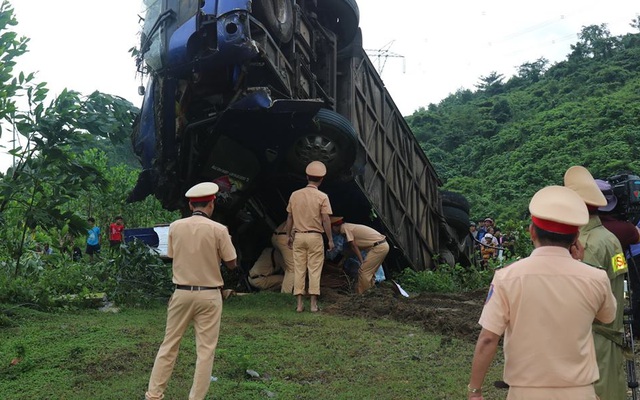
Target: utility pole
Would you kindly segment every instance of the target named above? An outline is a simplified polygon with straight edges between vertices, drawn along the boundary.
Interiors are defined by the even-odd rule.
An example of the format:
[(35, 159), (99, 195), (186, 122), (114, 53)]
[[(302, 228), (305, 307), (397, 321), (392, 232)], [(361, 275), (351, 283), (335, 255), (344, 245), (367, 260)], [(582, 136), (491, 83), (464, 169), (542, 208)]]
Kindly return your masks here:
[(405, 57), (397, 53), (391, 52), (390, 49), (393, 44), (396, 40), (393, 40), (387, 44), (379, 49), (365, 49), (366, 54), (371, 58), (375, 65), (377, 65), (377, 72), (381, 77), (388, 58), (402, 58), (403, 67), (402, 72), (405, 73), (406, 69)]

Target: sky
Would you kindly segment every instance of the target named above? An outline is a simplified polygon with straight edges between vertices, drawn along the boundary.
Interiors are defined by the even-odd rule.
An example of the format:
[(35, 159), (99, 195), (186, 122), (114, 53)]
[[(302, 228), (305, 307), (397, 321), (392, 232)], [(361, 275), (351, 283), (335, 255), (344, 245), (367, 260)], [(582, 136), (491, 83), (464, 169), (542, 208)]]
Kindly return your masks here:
[[(570, 52), (570, 46), (578, 41), (577, 35), (584, 26), (606, 24), (613, 36), (633, 31), (629, 24), (640, 12), (640, 2), (632, 0), (543, 0), (524, 2), (509, 0), (463, 0), (444, 2), (413, 0), (359, 0), (360, 23), (363, 33), (363, 43), (402, 115), (409, 115), (418, 109), (440, 101), (460, 89), (474, 89), (480, 78), (494, 71), (507, 77), (514, 75), (518, 66), (544, 57), (553, 63), (563, 60)], [(45, 82), (54, 95), (67, 88), (88, 94), (96, 90), (124, 97), (139, 107), (142, 100), (137, 88), (143, 83), (136, 73), (135, 62), (127, 50), (139, 44), (139, 15), (143, 15), (142, 1), (134, 0), (11, 0), (18, 22), (15, 31), (30, 38), (29, 52), (18, 59), (17, 71), (36, 72), (36, 80)], [(5, 168), (0, 157), (0, 169)]]
[[(359, 2), (364, 45), (376, 66), (383, 65), (381, 76), (402, 114), (409, 115), (417, 109), (439, 101), (461, 88), (473, 90), (481, 77), (495, 71), (507, 78), (516, 74), (518, 66), (544, 57), (553, 63), (564, 60), (571, 51), (570, 46), (578, 42), (578, 34), (584, 26), (607, 24), (612, 36), (634, 31), (630, 23), (640, 12), (640, 2), (631, 0), (542, 0), (526, 2), (507, 0), (429, 2), (413, 0), (395, 0), (391, 3), (370, 0)], [(397, 57), (373, 57), (380, 54), (392, 54)], [(390, 8), (382, 4), (394, 4)]]

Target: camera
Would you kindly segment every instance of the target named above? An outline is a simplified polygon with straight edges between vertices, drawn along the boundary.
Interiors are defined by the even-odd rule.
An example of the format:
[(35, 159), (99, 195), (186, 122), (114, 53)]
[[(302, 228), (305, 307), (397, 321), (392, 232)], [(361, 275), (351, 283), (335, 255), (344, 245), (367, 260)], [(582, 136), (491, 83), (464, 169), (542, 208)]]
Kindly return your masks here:
[(615, 196), (617, 200), (617, 204), (614, 210), (621, 217), (635, 225), (637, 225), (640, 220), (640, 176), (625, 172), (607, 178), (607, 180), (611, 185)]

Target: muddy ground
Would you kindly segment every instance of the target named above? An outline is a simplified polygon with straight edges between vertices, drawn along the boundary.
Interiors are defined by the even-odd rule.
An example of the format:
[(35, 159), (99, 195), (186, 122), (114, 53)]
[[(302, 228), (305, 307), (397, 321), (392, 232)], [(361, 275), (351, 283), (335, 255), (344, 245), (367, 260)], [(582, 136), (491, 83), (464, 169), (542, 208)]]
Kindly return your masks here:
[[(408, 298), (401, 296), (390, 282), (384, 282), (379, 286), (372, 289), (362, 295), (349, 294), (347, 289), (322, 288), (322, 312), (340, 315), (367, 318), (386, 318), (414, 324), (421, 326), (427, 331), (443, 335), (443, 337), (453, 337), (475, 343), (481, 328), (477, 323), (489, 288), (471, 292), (450, 294), (430, 293), (413, 295)], [(636, 339), (634, 345), (635, 357), (632, 370), (636, 378), (631, 378), (628, 369), (630, 364), (625, 363), (625, 370), (626, 378), (632, 381), (637, 381), (640, 369), (640, 340)]]
[(362, 295), (349, 294), (344, 290), (339, 289), (323, 288), (321, 302), (323, 306), (323, 312), (340, 315), (367, 318), (385, 318), (420, 325), (427, 331), (476, 342), (480, 328), (478, 321), (487, 293), (485, 289), (471, 292), (450, 294), (428, 293), (413, 295), (407, 298), (399, 294), (392, 282), (383, 282), (379, 286), (368, 291)]

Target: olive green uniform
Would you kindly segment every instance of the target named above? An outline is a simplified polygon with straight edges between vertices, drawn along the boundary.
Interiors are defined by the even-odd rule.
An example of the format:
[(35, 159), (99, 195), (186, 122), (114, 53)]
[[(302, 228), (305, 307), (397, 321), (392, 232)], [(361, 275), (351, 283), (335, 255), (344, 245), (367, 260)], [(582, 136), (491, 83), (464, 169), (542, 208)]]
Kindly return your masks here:
[(588, 224), (580, 229), (580, 240), (584, 247), (584, 256), (583, 261), (588, 264), (599, 266), (606, 270), (611, 283), (612, 291), (616, 299), (617, 309), (615, 320), (609, 324), (601, 324), (596, 322), (593, 326), (597, 360), (600, 374), (600, 379), (595, 383), (596, 394), (603, 400), (626, 400), (626, 382), (622, 347), (610, 339), (613, 338), (622, 339), (624, 302), (624, 274), (628, 271), (622, 248), (617, 238), (603, 226), (598, 216), (591, 215)]

